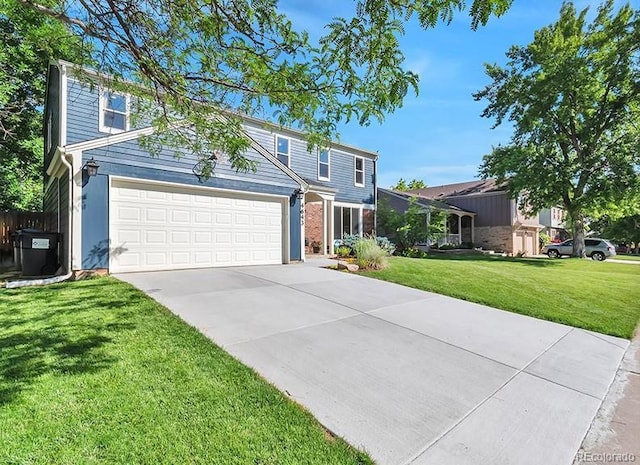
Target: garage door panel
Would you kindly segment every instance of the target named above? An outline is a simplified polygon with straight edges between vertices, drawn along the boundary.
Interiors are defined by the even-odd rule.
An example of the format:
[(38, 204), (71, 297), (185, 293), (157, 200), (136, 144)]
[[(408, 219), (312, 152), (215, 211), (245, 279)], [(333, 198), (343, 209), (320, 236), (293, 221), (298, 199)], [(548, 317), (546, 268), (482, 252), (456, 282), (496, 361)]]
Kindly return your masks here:
[(178, 188), (181, 192), (167, 192), (171, 187), (149, 185), (127, 181), (114, 181), (111, 190), (110, 223), (110, 234), (113, 247), (119, 249), (119, 253), (112, 254), (110, 267), (113, 272), (137, 271), (220, 266), (231, 266), (282, 263), (283, 249), (282, 239), (283, 213), (285, 206), (281, 201), (246, 195), (239, 198)]

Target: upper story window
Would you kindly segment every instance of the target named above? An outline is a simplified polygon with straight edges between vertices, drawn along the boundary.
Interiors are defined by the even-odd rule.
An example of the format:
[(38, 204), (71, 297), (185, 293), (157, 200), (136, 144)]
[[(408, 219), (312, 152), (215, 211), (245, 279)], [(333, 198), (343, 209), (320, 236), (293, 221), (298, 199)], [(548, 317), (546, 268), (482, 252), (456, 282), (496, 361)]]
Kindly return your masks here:
[(114, 133), (127, 131), (129, 128), (129, 100), (128, 96), (105, 90), (101, 92), (100, 102), (99, 129), (101, 132)]
[(328, 181), (330, 180), (330, 154), (329, 150), (322, 149), (318, 151), (318, 179)]
[(365, 181), (365, 162), (364, 158), (360, 157), (354, 157), (354, 184), (357, 186), (364, 187)]
[(290, 166), (290, 139), (282, 136), (276, 136), (275, 144), (276, 146), (276, 155), (279, 161), (288, 167)]

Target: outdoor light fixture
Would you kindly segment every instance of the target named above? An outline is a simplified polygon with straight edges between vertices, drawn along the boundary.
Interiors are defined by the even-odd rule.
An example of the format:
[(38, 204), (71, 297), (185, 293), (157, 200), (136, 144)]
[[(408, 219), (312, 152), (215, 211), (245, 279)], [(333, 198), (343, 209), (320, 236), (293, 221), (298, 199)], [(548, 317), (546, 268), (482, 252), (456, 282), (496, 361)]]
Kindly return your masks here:
[(205, 179), (211, 177), (215, 172), (216, 167), (217, 163), (221, 156), (220, 152), (216, 151), (206, 159), (201, 160), (194, 165), (192, 169), (193, 174), (198, 178), (198, 181), (202, 183)]
[(99, 164), (95, 161), (93, 157), (91, 159), (87, 161), (83, 167), (83, 169), (87, 174), (87, 176), (92, 177), (96, 176), (98, 173)]
[(295, 192), (297, 199), (302, 200), (304, 197), (304, 191), (301, 189), (297, 189)]

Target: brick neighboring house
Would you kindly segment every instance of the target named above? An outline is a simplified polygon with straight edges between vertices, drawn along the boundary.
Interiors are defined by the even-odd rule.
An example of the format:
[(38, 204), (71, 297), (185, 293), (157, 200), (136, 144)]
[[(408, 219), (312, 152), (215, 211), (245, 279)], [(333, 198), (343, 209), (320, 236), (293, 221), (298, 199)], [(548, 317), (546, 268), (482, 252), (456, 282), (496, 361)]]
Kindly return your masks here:
[(510, 198), (504, 184), (497, 184), (495, 179), (486, 179), (431, 187), (409, 191), (409, 193), (424, 199), (436, 200), (475, 214), (470, 225), (470, 234), (465, 234), (466, 225), (462, 221), (462, 217), (457, 214), (457, 226), (455, 221), (447, 222), (451, 227), (447, 234), (455, 241), (455, 233), (459, 235), (459, 243), (464, 242), (467, 237), (471, 237), (475, 246), (505, 252), (511, 255), (521, 254), (526, 255), (535, 255), (539, 253), (539, 233), (544, 227), (539, 220), (539, 215), (528, 216), (518, 208), (518, 200)]

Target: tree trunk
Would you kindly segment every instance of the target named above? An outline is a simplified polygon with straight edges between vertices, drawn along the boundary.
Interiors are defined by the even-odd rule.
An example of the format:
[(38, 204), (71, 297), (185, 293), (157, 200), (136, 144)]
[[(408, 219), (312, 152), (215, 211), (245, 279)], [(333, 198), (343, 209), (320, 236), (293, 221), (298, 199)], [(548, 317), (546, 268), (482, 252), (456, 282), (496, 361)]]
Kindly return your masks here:
[(584, 233), (585, 235), (584, 218), (581, 212), (575, 212), (571, 215), (573, 234), (573, 257), (586, 258), (585, 248)]

